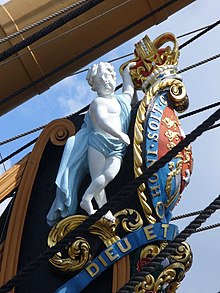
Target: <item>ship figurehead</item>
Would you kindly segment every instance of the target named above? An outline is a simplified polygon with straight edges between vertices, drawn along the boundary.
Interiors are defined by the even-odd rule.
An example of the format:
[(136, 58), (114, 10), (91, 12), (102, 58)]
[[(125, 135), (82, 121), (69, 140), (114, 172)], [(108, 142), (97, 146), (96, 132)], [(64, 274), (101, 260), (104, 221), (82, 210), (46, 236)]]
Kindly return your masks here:
[[(139, 270), (166, 246), (169, 241), (173, 240), (178, 233), (178, 227), (170, 223), (172, 216), (172, 211), (179, 201), (183, 191), (189, 182), (192, 171), (193, 160), (191, 147), (187, 146), (181, 151), (164, 166), (154, 173), (147, 181), (142, 183), (137, 189), (136, 197), (138, 203), (133, 208), (126, 202), (127, 206), (120, 207), (114, 214), (113, 218), (103, 217), (89, 227), (87, 235), (79, 236), (67, 245), (64, 252), (60, 252), (50, 259), (51, 264), (62, 272), (72, 273), (74, 277), (55, 291), (58, 293), (65, 292), (80, 292), (95, 279), (100, 276), (111, 266), (113, 266), (113, 278), (112, 285), (109, 290), (105, 287), (106, 292), (115, 292), (121, 287)], [(130, 75), (135, 89), (144, 91), (144, 95), (136, 105), (135, 123), (129, 127), (133, 130), (132, 152), (133, 156), (133, 164), (129, 166), (136, 178), (146, 172), (149, 168), (182, 140), (185, 136), (175, 111), (182, 112), (188, 108), (189, 101), (184, 84), (177, 68), (179, 55), (179, 51), (176, 37), (171, 33), (163, 33), (152, 42), (147, 35), (135, 45), (134, 58), (121, 66), (120, 71), (122, 73), (130, 63)], [(134, 292), (175, 292), (186, 272), (190, 268), (192, 261), (192, 253), (188, 243), (181, 243), (174, 254), (169, 257), (161, 266), (160, 270), (148, 276), (146, 280), (135, 286)], [(53, 226), (48, 238), (48, 243), (51, 248), (66, 235), (69, 231), (73, 231), (87, 219), (88, 215), (73, 215), (65, 218)], [(93, 242), (96, 236), (103, 250), (96, 249)], [(130, 269), (130, 259), (132, 264)], [(112, 278), (111, 273), (108, 278)]]

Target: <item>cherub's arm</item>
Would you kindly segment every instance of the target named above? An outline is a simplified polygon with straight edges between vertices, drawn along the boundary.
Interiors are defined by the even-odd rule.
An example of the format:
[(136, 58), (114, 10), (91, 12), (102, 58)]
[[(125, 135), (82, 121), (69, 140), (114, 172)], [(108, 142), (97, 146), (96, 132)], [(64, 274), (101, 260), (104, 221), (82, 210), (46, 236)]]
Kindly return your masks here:
[(98, 98), (96, 98), (92, 103), (90, 106), (90, 113), (95, 116), (95, 120), (97, 123), (99, 128), (100, 128), (105, 132), (109, 134), (123, 142), (127, 145), (131, 144), (130, 143), (130, 140), (127, 134), (122, 132), (121, 129), (115, 129), (115, 128), (108, 114), (108, 107), (106, 104), (102, 103), (100, 99)]
[(135, 62), (131, 62), (125, 67), (122, 74), (123, 84), (122, 92), (127, 96), (131, 103), (134, 93), (134, 87), (130, 74), (130, 68), (136, 65), (136, 63)]

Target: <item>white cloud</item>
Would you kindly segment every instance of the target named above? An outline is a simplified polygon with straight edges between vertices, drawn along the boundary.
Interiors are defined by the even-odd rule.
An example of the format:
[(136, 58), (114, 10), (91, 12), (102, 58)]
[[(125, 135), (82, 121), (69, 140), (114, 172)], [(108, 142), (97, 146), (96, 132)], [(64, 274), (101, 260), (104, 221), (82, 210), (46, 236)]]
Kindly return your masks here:
[(95, 95), (90, 88), (85, 79), (80, 78), (80, 77), (76, 75), (71, 77), (67, 78), (60, 82), (59, 86), (57, 89), (58, 95), (57, 99), (59, 107), (60, 106), (64, 116), (68, 115), (75, 112), (91, 102)]

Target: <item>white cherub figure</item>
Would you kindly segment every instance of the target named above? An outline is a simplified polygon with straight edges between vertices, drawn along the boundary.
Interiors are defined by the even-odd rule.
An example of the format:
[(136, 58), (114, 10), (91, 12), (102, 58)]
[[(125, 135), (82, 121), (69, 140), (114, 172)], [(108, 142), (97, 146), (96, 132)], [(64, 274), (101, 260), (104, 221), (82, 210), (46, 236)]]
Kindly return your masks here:
[(130, 140), (127, 134), (130, 120), (131, 103), (134, 93), (134, 88), (130, 73), (130, 67), (135, 66), (134, 62), (128, 64), (125, 68), (122, 74), (123, 84), (122, 94), (115, 95), (116, 79), (116, 74), (112, 65), (108, 63), (101, 62), (92, 66), (87, 75), (87, 79), (92, 89), (97, 92), (97, 96), (92, 102), (84, 119), (84, 123), (78, 132), (67, 140), (62, 158), (56, 180), (57, 189), (55, 199), (47, 216), (47, 222), (51, 226), (60, 219), (75, 214), (78, 204), (78, 192), (79, 186), (86, 174), (89, 172), (91, 176), (91, 183), (85, 192), (80, 203), (81, 208), (85, 210), (90, 215), (97, 211), (93, 208), (92, 200), (94, 198), (100, 208), (107, 202), (106, 198), (105, 189), (106, 185), (118, 174), (126, 150), (126, 146), (130, 144)]
[[(93, 91), (96, 91), (98, 96), (92, 102), (89, 109), (89, 113), (93, 127), (94, 137), (89, 143), (88, 152), (88, 161), (91, 178), (91, 183), (82, 198), (80, 205), (90, 215), (95, 213), (92, 203), (92, 198), (94, 197), (100, 209), (106, 202), (105, 188), (110, 181), (113, 180), (120, 170), (121, 164), (125, 151), (125, 146), (130, 144), (130, 140), (127, 134), (123, 130), (123, 123), (129, 118), (131, 101), (133, 97), (134, 91), (133, 83), (129, 73), (129, 68), (135, 64), (133, 63), (128, 65), (123, 72), (123, 94), (118, 96), (114, 94), (116, 83), (116, 74), (112, 65), (101, 62), (101, 63), (92, 67), (87, 74), (87, 79)], [(122, 119), (122, 108), (121, 103), (126, 104), (127, 111)], [(124, 101), (119, 102), (119, 99)]]

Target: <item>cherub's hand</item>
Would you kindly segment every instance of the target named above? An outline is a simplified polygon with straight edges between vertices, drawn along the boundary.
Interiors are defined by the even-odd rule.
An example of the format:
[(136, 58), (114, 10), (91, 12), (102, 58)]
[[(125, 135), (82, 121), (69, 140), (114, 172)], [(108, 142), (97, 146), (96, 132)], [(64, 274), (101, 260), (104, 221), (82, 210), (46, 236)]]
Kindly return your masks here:
[(128, 135), (122, 132), (120, 135), (119, 140), (126, 144), (127, 145), (131, 144), (130, 143), (130, 139)]
[(136, 64), (136, 62), (129, 62), (131, 63), (127, 63), (129, 64), (125, 67), (123, 72), (125, 73), (129, 73), (130, 72), (130, 68), (135, 66)]

